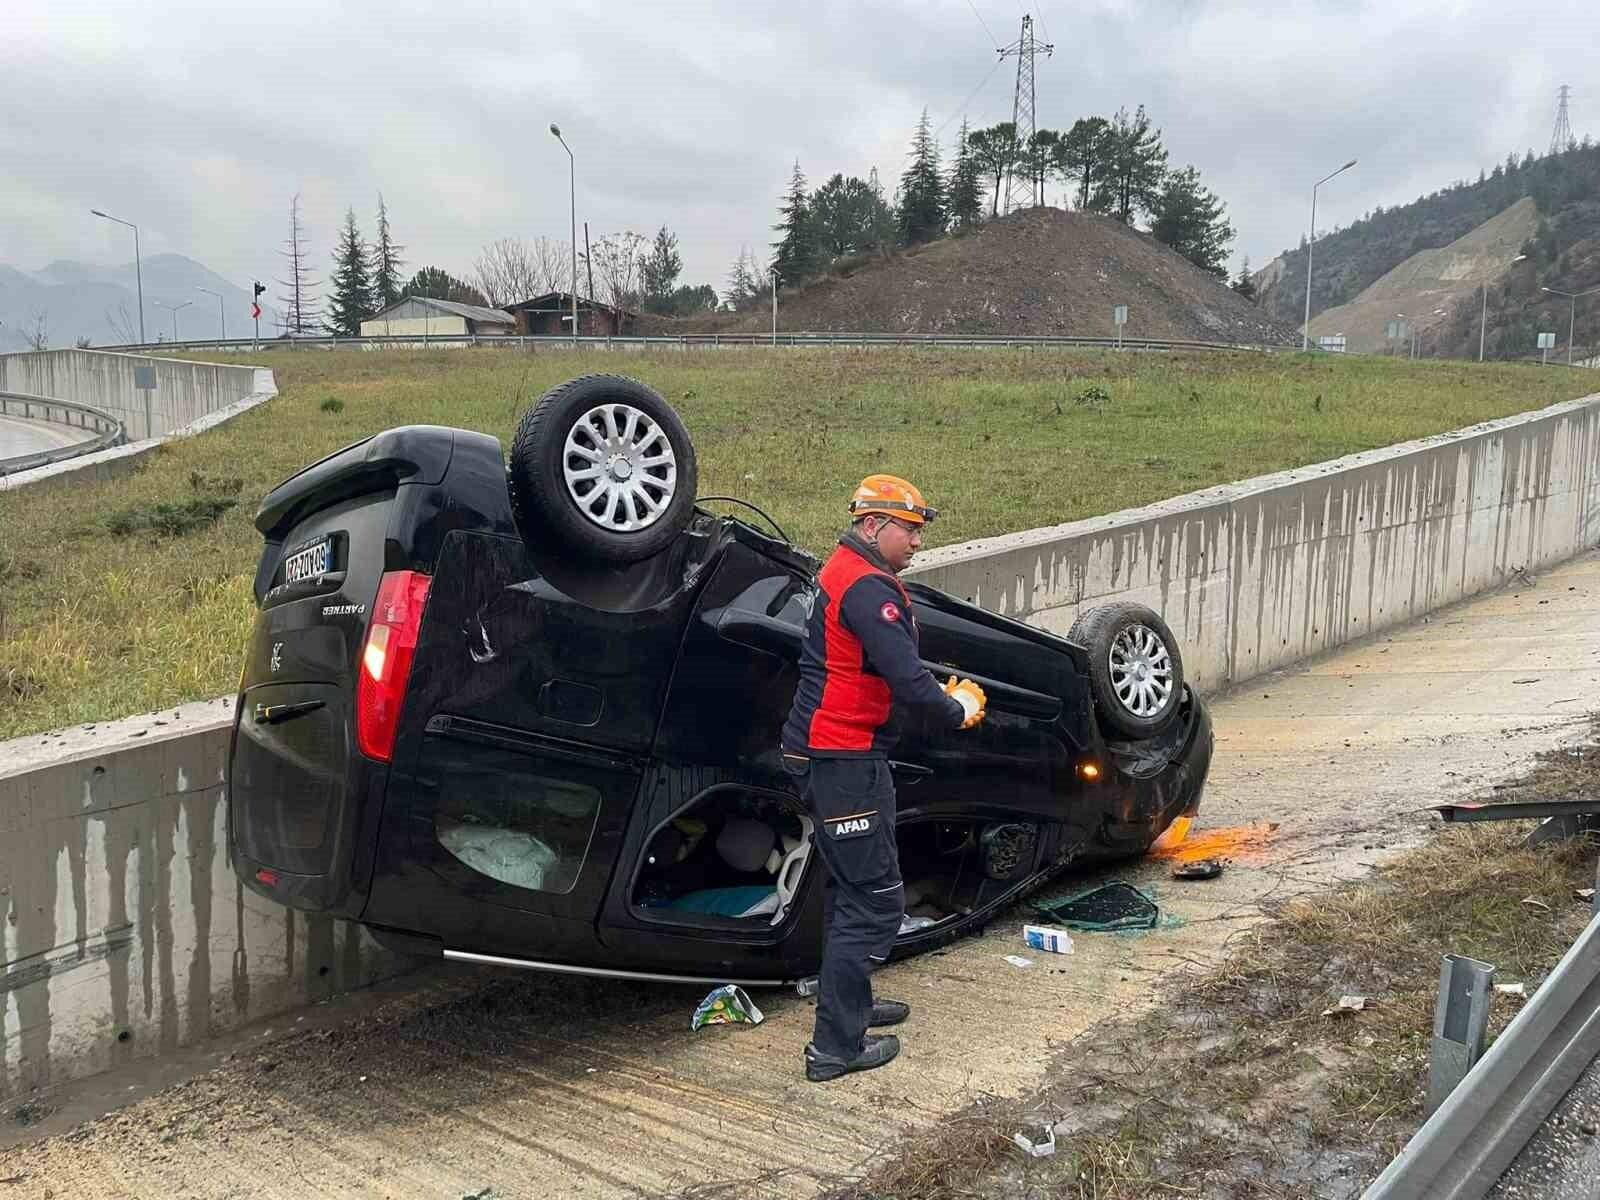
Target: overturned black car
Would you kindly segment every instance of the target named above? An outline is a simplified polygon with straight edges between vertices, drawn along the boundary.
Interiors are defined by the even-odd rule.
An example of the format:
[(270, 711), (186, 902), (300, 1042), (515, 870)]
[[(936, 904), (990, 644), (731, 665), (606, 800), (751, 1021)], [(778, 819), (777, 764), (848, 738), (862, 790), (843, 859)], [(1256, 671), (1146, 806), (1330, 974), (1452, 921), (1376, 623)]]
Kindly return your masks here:
[[(426, 425), (393, 429), (341, 450), (273, 489), (255, 519), (265, 541), (253, 588), (260, 608), (242, 680), (230, 757), (229, 851), (240, 878), (285, 905), (363, 922), (381, 942), (414, 953), (565, 972), (709, 982), (782, 983), (814, 973), (820, 958), (821, 890), (810, 821), (779, 761), (778, 736), (794, 692), (799, 647), (818, 562), (784, 538), (697, 504), (694, 450), (676, 413), (650, 388), (618, 376), (584, 376), (550, 392), (522, 419), (508, 459), (490, 435)], [(1178, 647), (1156, 613), (1124, 603), (1089, 611), (1065, 640), (911, 582), (927, 666), (976, 680), (988, 693), (988, 720), (967, 734), (909, 724), (892, 762), (899, 790), (898, 840), (908, 908), (896, 956), (918, 953), (982, 926), (996, 911), (1068, 864), (1140, 855), (1176, 818), (1196, 812), (1213, 748), (1207, 709), (1183, 681)]]

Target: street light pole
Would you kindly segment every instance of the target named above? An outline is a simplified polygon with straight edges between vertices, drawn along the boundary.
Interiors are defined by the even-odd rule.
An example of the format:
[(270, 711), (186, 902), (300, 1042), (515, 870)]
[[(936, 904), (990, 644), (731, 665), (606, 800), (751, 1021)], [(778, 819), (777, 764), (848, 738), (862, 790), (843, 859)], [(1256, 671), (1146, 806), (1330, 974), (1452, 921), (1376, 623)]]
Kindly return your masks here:
[[(1489, 281), (1486, 277), (1483, 283), (1483, 295), (1482, 310), (1480, 322), (1480, 350), (1478, 362), (1483, 363), (1485, 356), (1487, 297), (1487, 285)], [(1524, 260), (1528, 255), (1520, 254), (1512, 259), (1508, 266)]]
[(575, 208), (575, 159), (570, 148), (565, 142), (558, 125), (552, 122), (549, 127), (550, 131), (557, 139), (569, 155), (569, 198), (571, 209), (571, 307), (572, 337), (574, 348), (578, 346), (577, 285), (576, 225)]
[(139, 230), (137, 225), (96, 209), (91, 210), (91, 214), (126, 226), (134, 230), (136, 265), (136, 282), (138, 299), (140, 339), (141, 344), (146, 344), (142, 290), (142, 271), (139, 244)]
[(173, 343), (178, 342), (178, 312), (183, 308), (190, 306), (194, 302), (188, 301), (178, 305), (173, 305), (157, 300), (152, 302), (158, 306), (169, 309), (172, 313), (173, 327)]
[(1302, 351), (1308, 350), (1309, 342), (1309, 321), (1310, 317), (1312, 266), (1315, 236), (1315, 221), (1317, 190), (1321, 185), (1344, 171), (1356, 165), (1357, 160), (1352, 159), (1341, 167), (1318, 181), (1313, 185), (1311, 209), (1311, 221), (1308, 242), (1307, 274), (1304, 319), (1302, 331)]
[(226, 341), (226, 335), (225, 312), (222, 295), (214, 290), (197, 286), (196, 290), (212, 295), (218, 300), (219, 308), (219, 317), (221, 324), (221, 331), (220, 340)]
[(1576, 293), (1570, 293), (1547, 287), (1541, 287), (1542, 291), (1569, 299), (1569, 332), (1567, 356), (1567, 365), (1571, 366), (1573, 362), (1573, 342), (1575, 331), (1575, 300), (1600, 291), (1600, 286)]

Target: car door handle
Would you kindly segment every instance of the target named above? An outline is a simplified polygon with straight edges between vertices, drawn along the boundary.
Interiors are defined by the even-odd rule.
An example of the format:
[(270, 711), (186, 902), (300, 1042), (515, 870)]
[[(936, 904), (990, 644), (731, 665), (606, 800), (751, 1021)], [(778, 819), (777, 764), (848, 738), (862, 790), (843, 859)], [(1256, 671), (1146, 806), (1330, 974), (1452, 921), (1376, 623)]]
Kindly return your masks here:
[(922, 666), (941, 682), (952, 675), (958, 678), (969, 678), (985, 691), (988, 710), (1007, 712), (1053, 722), (1060, 714), (1063, 707), (1060, 697), (1038, 692), (945, 664), (922, 660)]
[(311, 700), (302, 702), (274, 705), (256, 703), (254, 710), (254, 718), (257, 723), (274, 724), (300, 716), (325, 706), (325, 700)]
[(721, 637), (759, 651), (794, 661), (798, 659), (804, 632), (799, 627), (773, 617), (729, 607), (706, 616)]
[(905, 786), (913, 786), (934, 775), (934, 771), (930, 768), (916, 764), (891, 759), (889, 763), (892, 773), (900, 777)]

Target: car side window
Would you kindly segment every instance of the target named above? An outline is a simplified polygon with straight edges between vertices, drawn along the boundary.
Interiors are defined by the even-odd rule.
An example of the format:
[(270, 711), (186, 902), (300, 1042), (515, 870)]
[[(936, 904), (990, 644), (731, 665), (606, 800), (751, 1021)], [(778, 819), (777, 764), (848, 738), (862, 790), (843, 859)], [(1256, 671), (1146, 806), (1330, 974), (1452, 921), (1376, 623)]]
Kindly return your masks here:
[(502, 883), (541, 892), (566, 894), (577, 884), (602, 804), (602, 793), (594, 786), (517, 751), (430, 739), (427, 756), (438, 787), (434, 818), (438, 842), (455, 858), (477, 872)]

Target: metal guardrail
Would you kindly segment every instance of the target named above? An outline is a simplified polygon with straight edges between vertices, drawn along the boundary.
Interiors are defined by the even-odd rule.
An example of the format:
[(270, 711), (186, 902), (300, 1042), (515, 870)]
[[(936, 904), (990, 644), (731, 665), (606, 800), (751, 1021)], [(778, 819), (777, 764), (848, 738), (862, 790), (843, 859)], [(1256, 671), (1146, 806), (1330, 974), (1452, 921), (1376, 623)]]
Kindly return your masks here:
[(119, 420), (97, 409), (79, 403), (19, 393), (0, 392), (0, 414), (79, 428), (93, 432), (93, 436), (73, 445), (0, 459), (0, 477), (45, 466), (121, 444), (126, 440), (125, 428)]
[(1600, 918), (1597, 914), (1510, 1025), (1364, 1194), (1362, 1200), (1479, 1200), (1486, 1195), (1568, 1091), (1600, 1053)]
[[(1261, 353), (1298, 351), (1296, 346), (1183, 340), (1033, 335), (963, 335), (796, 331), (773, 334), (739, 333), (585, 336), (575, 340), (580, 348), (629, 349), (693, 349), (770, 346), (805, 347), (916, 347), (1037, 348), (1053, 347), (1117, 349), (1140, 351), (1239, 351)], [(217, 350), (257, 351), (304, 348), (416, 348), (437, 345), (466, 345), (507, 349), (547, 347), (553, 349), (572, 348), (575, 343), (571, 336), (499, 335), (462, 335), (343, 337), (329, 335), (315, 337), (218, 339), (95, 347), (110, 352), (134, 353)]]

